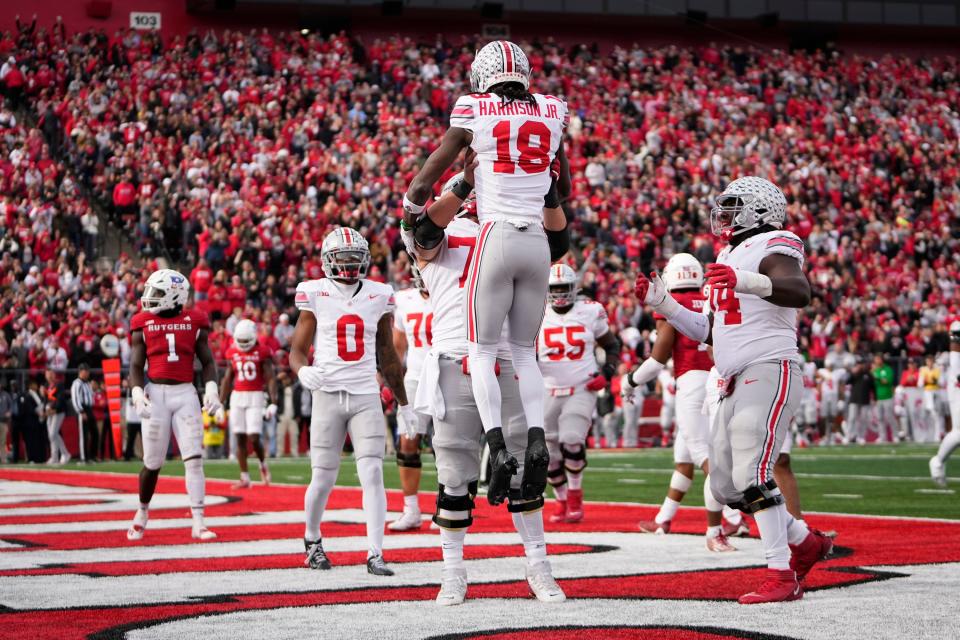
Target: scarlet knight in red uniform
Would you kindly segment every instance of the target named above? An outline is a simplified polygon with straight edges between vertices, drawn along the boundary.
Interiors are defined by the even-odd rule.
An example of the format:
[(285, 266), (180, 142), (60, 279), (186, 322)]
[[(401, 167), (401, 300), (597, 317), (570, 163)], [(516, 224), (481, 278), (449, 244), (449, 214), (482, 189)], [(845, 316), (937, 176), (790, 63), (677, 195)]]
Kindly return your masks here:
[[(139, 478), (140, 506), (127, 533), (128, 540), (139, 540), (143, 538), (148, 518), (148, 509), (169, 444), (171, 431), (175, 434), (185, 469), (185, 481), (193, 519), (192, 538), (200, 540), (212, 540), (217, 536), (205, 526), (203, 518), (205, 490), (205, 481), (202, 464), (202, 430), (201, 407), (194, 383), (194, 358), (199, 359), (205, 384), (203, 407), (210, 414), (220, 409), (216, 364), (207, 340), (209, 321), (206, 314), (196, 309), (184, 310), (189, 294), (189, 283), (183, 275), (174, 270), (163, 269), (153, 273), (148, 279), (141, 300), (142, 310), (131, 319), (131, 359), (130, 372), (131, 400), (142, 421), (143, 465)], [(150, 382), (145, 384), (146, 372)]]

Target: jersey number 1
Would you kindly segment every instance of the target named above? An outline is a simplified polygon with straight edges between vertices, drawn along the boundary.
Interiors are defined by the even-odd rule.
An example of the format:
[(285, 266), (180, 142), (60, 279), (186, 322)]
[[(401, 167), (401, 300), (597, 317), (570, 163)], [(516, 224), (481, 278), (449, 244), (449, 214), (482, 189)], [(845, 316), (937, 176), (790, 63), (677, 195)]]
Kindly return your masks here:
[(179, 362), (179, 357), (176, 351), (175, 334), (171, 333), (166, 333), (165, 337), (168, 344), (168, 362)]
[(550, 160), (549, 153), (551, 141), (551, 134), (549, 128), (542, 122), (530, 120), (525, 122), (518, 127), (516, 134), (516, 146), (519, 153), (519, 158), (515, 162), (511, 154), (512, 124), (510, 120), (504, 120), (497, 123), (493, 128), (492, 132), (496, 141), (497, 159), (492, 167), (495, 173), (513, 174), (517, 165), (527, 174), (541, 173), (549, 168)]

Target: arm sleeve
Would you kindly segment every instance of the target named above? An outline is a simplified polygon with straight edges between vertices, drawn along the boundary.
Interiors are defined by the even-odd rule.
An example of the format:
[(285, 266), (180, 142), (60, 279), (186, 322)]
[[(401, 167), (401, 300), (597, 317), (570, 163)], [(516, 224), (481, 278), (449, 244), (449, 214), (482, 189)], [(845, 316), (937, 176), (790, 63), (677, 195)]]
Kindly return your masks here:
[(676, 329), (689, 338), (698, 342), (702, 342), (706, 341), (710, 334), (710, 321), (708, 317), (702, 313), (698, 313), (687, 309), (678, 303), (675, 303), (667, 308), (663, 309), (665, 319)]
[(312, 294), (307, 290), (306, 283), (300, 283), (297, 287), (295, 295), (295, 305), (297, 309), (302, 311), (304, 310), (313, 312), (312, 301)]
[(450, 117), (450, 127), (455, 127), (473, 131), (477, 115), (476, 100), (468, 95), (458, 98), (452, 110)]
[(765, 248), (765, 254), (777, 253), (789, 256), (795, 258), (803, 267), (804, 261), (804, 245), (801, 239), (791, 232), (783, 231), (775, 234), (767, 240)]

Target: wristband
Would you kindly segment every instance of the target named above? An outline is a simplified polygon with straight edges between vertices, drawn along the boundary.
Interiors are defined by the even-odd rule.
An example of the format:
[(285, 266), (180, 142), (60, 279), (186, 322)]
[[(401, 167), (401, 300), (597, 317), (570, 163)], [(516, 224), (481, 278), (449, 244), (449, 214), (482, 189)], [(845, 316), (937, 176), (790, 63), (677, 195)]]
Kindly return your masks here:
[(461, 179), (455, 184), (451, 190), (454, 196), (455, 196), (462, 201), (467, 199), (474, 188), (475, 187), (464, 179)]
[(411, 201), (405, 193), (403, 200), (403, 209), (415, 215), (419, 215), (421, 213), (426, 209), (425, 205), (419, 205)]
[(769, 297), (772, 293), (772, 282), (768, 276), (754, 272), (736, 269), (736, 276), (737, 280), (734, 288), (736, 292), (755, 295), (761, 298)]

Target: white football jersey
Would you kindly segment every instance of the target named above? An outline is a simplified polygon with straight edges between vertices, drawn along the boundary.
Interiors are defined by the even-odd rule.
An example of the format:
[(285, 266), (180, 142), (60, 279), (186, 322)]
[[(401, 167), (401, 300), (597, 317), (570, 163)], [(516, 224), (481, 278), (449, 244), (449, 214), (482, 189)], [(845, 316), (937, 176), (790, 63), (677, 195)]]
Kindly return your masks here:
[(818, 370), (822, 380), (820, 387), (822, 397), (833, 399), (838, 398), (845, 381), (846, 373), (845, 369), (828, 369), (825, 368)]
[(536, 104), (518, 101), (505, 104), (500, 96), (490, 93), (462, 95), (455, 104), (450, 117), (450, 126), (472, 131), (471, 147), (477, 154), (478, 166), (475, 172), (475, 188), (480, 223), (496, 220), (523, 220), (535, 223), (542, 222), (543, 200), (551, 184), (549, 167), (557, 153), (569, 116), (566, 102), (553, 96), (534, 94)]
[[(797, 309), (777, 306), (755, 295), (735, 292), (731, 289), (710, 290), (710, 306), (714, 316), (713, 329), (714, 358), (720, 375), (726, 377), (737, 374), (753, 363), (774, 360), (792, 360), (802, 364), (797, 345)], [(770, 253), (779, 253), (795, 258), (802, 267), (804, 260), (803, 243), (795, 234), (785, 231), (777, 230), (752, 236), (735, 247), (726, 247), (719, 254), (717, 262), (745, 271), (758, 272), (761, 261)]]
[(378, 323), (383, 316), (392, 313), (395, 307), (394, 290), (388, 285), (369, 280), (361, 280), (359, 287), (352, 296), (345, 296), (334, 281), (326, 278), (301, 282), (296, 289), (295, 304), (299, 310), (311, 312), (316, 316), (317, 326), (314, 341), (313, 366), (320, 368), (324, 378), (323, 391), (346, 391), (356, 394), (379, 393), (380, 389), (377, 379), (376, 338)]
[(607, 316), (602, 305), (591, 300), (577, 300), (567, 313), (558, 313), (548, 303), (537, 341), (537, 349), (540, 368), (544, 378), (546, 388), (551, 389), (580, 386), (588, 382), (599, 371), (595, 357), (596, 339), (609, 331)]
[[(480, 226), (467, 218), (456, 218), (445, 228), (445, 238), (433, 260), (421, 267), (421, 276), (430, 294), (430, 304), (433, 311), (432, 336), (432, 347), (442, 353), (454, 356), (467, 355), (467, 331), (463, 303), (469, 263), (473, 256)], [(511, 355), (506, 338), (506, 324), (498, 348), (498, 357), (510, 359)]]
[(424, 298), (417, 288), (409, 288), (396, 293), (396, 310), (394, 314), (394, 328), (405, 333), (407, 341), (406, 364), (408, 376), (414, 380), (418, 380), (423, 363), (432, 341), (433, 313), (429, 298)]

